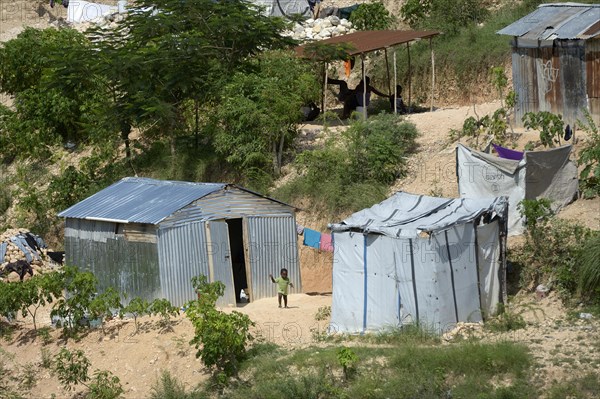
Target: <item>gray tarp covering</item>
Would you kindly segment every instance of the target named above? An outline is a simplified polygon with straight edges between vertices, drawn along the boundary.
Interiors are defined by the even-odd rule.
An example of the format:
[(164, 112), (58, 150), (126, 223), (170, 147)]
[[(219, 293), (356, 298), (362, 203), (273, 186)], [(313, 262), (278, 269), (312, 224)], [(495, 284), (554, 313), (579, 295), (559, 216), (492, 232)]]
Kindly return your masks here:
[(265, 8), (265, 14), (268, 16), (290, 16), (296, 14), (307, 16), (310, 16), (310, 11), (307, 0), (251, 0), (252, 3)]
[[(332, 226), (334, 243), (332, 317), (330, 330), (349, 333), (379, 330), (417, 322), (437, 332), (443, 332), (453, 328), (457, 322), (480, 321), (486, 316), (494, 313), (501, 296), (502, 267), (500, 260), (501, 225), (495, 220), (503, 220), (507, 205), (506, 198), (480, 199), (446, 199), (414, 195), (400, 192), (382, 203), (354, 214), (343, 222)], [(486, 225), (479, 217), (487, 220), (498, 217)], [(417, 234), (426, 230), (429, 234)]]
[(507, 196), (509, 200), (508, 230), (510, 235), (521, 234), (524, 230), (522, 218), (517, 208), (519, 202), (524, 199), (547, 198), (552, 201), (552, 210), (557, 211), (572, 201), (576, 197), (578, 190), (577, 166), (569, 159), (572, 146), (565, 146), (544, 151), (525, 151), (523, 160), (517, 161), (504, 159), (470, 149), (460, 144), (457, 147), (457, 168), (459, 192), (461, 197), (476, 198), (495, 196)]

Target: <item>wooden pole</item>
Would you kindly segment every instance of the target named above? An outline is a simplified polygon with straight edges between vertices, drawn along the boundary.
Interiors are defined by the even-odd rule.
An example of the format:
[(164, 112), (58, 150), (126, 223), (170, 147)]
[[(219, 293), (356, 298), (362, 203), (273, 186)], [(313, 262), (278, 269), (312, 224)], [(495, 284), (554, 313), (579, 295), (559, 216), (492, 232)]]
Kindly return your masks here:
[(432, 45), (432, 39), (430, 36), (429, 40), (431, 55), (432, 78), (431, 87), (431, 99), (430, 112), (432, 112), (434, 107), (435, 82), (435, 60), (434, 51)]
[(396, 51), (394, 51), (393, 65), (394, 75), (394, 100), (393, 104), (394, 114), (397, 114), (397, 95), (398, 97), (397, 88), (397, 70), (396, 55)]
[(364, 52), (361, 56), (362, 77), (363, 85), (363, 117), (365, 121), (367, 118), (367, 105), (366, 101), (367, 95), (366, 97), (367, 91), (366, 74), (365, 70), (364, 59)]
[(407, 112), (410, 113), (412, 107), (411, 103), (412, 89), (412, 69), (411, 65), (410, 48), (410, 44), (411, 43), (407, 42), (407, 48), (408, 70), (408, 108)]
[(388, 94), (391, 95), (392, 91), (391, 92), (390, 82), (391, 84), (390, 70), (389, 65), (387, 48), (385, 48), (384, 51), (385, 55), (386, 67), (387, 74), (388, 90)]

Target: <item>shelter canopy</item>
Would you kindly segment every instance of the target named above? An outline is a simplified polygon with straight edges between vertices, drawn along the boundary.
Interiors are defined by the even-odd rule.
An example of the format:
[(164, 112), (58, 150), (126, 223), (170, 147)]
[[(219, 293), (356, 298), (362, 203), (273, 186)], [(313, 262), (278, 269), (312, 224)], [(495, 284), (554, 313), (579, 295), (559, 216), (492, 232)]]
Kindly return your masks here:
[(341, 223), (331, 225), (331, 231), (338, 232), (352, 230), (356, 230), (366, 233), (377, 233), (392, 237), (415, 237), (421, 232), (429, 232), (447, 229), (454, 225), (470, 222), (487, 213), (494, 213), (498, 215), (503, 215), (507, 201), (506, 197), (492, 198), (462, 198), (454, 199), (440, 198), (399, 192), (384, 201), (369, 208), (355, 213)]
[[(347, 51), (349, 55), (353, 56), (387, 48), (393, 46), (425, 38), (430, 38), (440, 34), (438, 31), (415, 31), (385, 30), (380, 30), (376, 31), (360, 31), (345, 35), (341, 35), (317, 42), (321, 45), (332, 45), (344, 43), (351, 45), (353, 47)], [(296, 51), (299, 56), (304, 56), (304, 51), (307, 44), (296, 47)]]

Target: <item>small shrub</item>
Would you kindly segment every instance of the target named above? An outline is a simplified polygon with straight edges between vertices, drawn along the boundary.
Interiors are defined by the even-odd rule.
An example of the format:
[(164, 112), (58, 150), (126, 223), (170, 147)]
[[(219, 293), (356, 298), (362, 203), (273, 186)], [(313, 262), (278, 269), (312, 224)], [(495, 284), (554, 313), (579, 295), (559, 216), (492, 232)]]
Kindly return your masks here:
[(344, 378), (346, 381), (354, 374), (356, 370), (355, 368), (359, 360), (358, 356), (356, 354), (353, 350), (349, 348), (343, 347), (337, 353), (337, 358), (338, 362), (343, 369)]
[(138, 332), (138, 317), (141, 316), (146, 315), (150, 313), (150, 303), (146, 300), (142, 298), (138, 297), (134, 297), (129, 303), (128, 305), (123, 308), (123, 312), (130, 314), (134, 317), (135, 331), (136, 335)]
[(581, 190), (584, 196), (589, 198), (600, 195), (600, 136), (598, 128), (588, 110), (584, 110), (585, 121), (578, 121), (577, 125), (587, 132), (589, 137), (584, 147), (579, 154), (578, 164), (583, 167), (580, 176), (580, 184)]
[(517, 313), (506, 308), (501, 304), (499, 304), (498, 315), (485, 323), (485, 327), (492, 331), (497, 332), (502, 332), (513, 331), (525, 328), (526, 327), (526, 323), (524, 319), (520, 313)]
[(49, 349), (43, 347), (40, 351), (41, 356), (41, 360), (40, 364), (42, 368), (48, 369), (52, 367), (53, 362), (52, 355)]
[(555, 143), (561, 145), (561, 139), (564, 133), (564, 122), (561, 115), (556, 115), (546, 111), (541, 111), (536, 113), (530, 112), (526, 113), (523, 117), (524, 127), (536, 130), (540, 130), (540, 140), (543, 145), (547, 147), (554, 147)]
[(159, 299), (157, 298), (151, 303), (149, 308), (149, 312), (154, 315), (159, 315), (161, 318), (161, 325), (165, 328), (169, 328), (171, 321), (171, 317), (175, 317), (179, 315), (179, 308), (171, 304), (168, 300), (163, 298)]
[(328, 319), (331, 315), (331, 306), (321, 306), (323, 307), (319, 307), (317, 312), (315, 316), (315, 320), (320, 321), (322, 321)]
[(199, 391), (186, 392), (184, 385), (174, 377), (168, 371), (164, 370), (161, 374), (160, 379), (153, 384), (152, 391), (150, 395), (150, 399), (199, 399), (205, 398), (209, 397)]
[(109, 371), (95, 370), (94, 374), (91, 378), (88, 373), (91, 363), (82, 350), (77, 350), (72, 352), (64, 347), (58, 354), (55, 363), (54, 370), (64, 388), (69, 391), (73, 389), (80, 384), (88, 388), (88, 392), (85, 398), (94, 399), (115, 399), (120, 397), (124, 392), (119, 379)]
[(90, 319), (100, 319), (102, 331), (104, 332), (104, 325), (105, 319), (112, 316), (112, 311), (115, 310), (122, 314), (123, 307), (120, 295), (114, 288), (110, 287), (104, 292), (98, 295), (90, 302), (89, 307)]
[(186, 314), (194, 326), (195, 330), (195, 335), (191, 342), (197, 350), (196, 357), (200, 358), (207, 368), (216, 370), (214, 376), (220, 385), (224, 385), (228, 377), (236, 374), (240, 363), (246, 354), (246, 343), (254, 338), (248, 330), (254, 323), (244, 314), (234, 311), (229, 314), (216, 309), (217, 298), (223, 295), (225, 286), (220, 280), (209, 284), (206, 276), (201, 275), (192, 279), (192, 283), (199, 296), (198, 300), (190, 301), (187, 305)]
[(43, 327), (39, 329), (38, 328), (36, 335), (36, 337), (40, 337), (42, 341), (42, 345), (46, 346), (52, 342), (51, 328), (49, 327)]
[(96, 294), (97, 278), (90, 272), (81, 272), (76, 266), (67, 266), (63, 268), (62, 277), (63, 291), (66, 294), (58, 299), (51, 312), (51, 317), (56, 316), (60, 317), (64, 321), (63, 329), (68, 334), (72, 334), (78, 330), (85, 324), (86, 316), (89, 312), (89, 307)]

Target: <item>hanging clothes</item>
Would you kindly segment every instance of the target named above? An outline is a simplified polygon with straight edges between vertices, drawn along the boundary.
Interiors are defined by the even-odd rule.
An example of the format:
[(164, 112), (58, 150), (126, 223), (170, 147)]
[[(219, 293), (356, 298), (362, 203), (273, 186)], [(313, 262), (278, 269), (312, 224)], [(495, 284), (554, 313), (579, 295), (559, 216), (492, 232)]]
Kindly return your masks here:
[(502, 147), (498, 145), (492, 143), (492, 145), (495, 150), (500, 158), (515, 160), (519, 161), (524, 158), (524, 153), (519, 151), (517, 151)]
[(323, 233), (321, 236), (320, 246), (320, 250), (328, 252), (333, 252), (333, 247), (332, 236), (331, 234)]
[(315, 248), (320, 249), (321, 232), (316, 231), (305, 227), (304, 232), (304, 236), (303, 245)]

